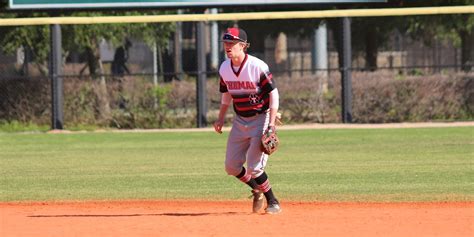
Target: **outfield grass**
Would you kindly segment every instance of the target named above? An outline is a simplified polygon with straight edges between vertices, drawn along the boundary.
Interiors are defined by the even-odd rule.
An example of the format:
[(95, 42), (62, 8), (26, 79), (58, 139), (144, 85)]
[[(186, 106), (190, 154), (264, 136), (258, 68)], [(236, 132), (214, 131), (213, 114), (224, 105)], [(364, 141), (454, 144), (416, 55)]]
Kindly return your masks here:
[[(226, 175), (223, 166), (227, 133), (220, 135), (210, 132), (159, 132), (155, 133), (87, 133), (65, 134), (0, 134), (0, 201), (112, 200), (133, 199), (180, 199), (231, 200), (246, 199), (250, 193), (247, 187), (232, 177)], [(299, 130), (279, 131), (282, 142), (280, 150), (271, 157), (267, 169), (275, 193), (281, 200), (305, 201), (474, 201), (474, 177), (473, 173), (474, 155), (474, 127), (457, 127), (453, 128), (357, 129)]]

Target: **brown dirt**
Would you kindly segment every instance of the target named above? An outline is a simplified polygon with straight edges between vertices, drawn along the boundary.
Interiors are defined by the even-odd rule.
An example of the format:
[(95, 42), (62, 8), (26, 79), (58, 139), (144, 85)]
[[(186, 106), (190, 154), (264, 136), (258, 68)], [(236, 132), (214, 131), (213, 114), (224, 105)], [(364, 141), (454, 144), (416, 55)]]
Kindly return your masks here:
[(64, 202), (42, 203), (0, 203), (0, 236), (117, 236), (282, 236), (417, 236), (472, 236), (474, 229), (474, 202), (440, 203), (332, 203), (290, 202), (282, 203), (283, 212), (277, 215), (251, 214), (250, 202), (230, 201), (213, 202), (199, 201), (126, 201), (122, 202)]

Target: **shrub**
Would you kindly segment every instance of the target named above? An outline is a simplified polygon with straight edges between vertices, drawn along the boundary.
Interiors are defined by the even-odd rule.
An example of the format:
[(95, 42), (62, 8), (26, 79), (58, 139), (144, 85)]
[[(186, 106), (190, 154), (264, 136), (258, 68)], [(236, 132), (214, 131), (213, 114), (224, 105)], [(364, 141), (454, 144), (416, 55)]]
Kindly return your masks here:
[(388, 74), (382, 77), (378, 74), (355, 74), (353, 86), (353, 116), (354, 122), (365, 123), (408, 122), (415, 122), (439, 120), (469, 120), (473, 118), (472, 101), (472, 96), (468, 97), (474, 92), (473, 78), (461, 74), (453, 75), (411, 76), (401, 80), (394, 79), (394, 75)]
[(7, 132), (17, 132), (34, 131), (43, 132), (48, 130), (50, 128), (47, 126), (39, 126), (33, 123), (29, 122), (30, 123), (25, 123), (14, 120), (15, 121), (8, 121), (10, 122), (0, 120), (0, 131)]
[[(64, 120), (66, 129), (73, 129), (103, 127), (124, 128), (161, 128), (194, 127), (196, 123), (196, 82), (192, 79), (167, 83), (159, 83), (156, 87), (147, 77), (126, 77), (122, 78), (106, 78), (107, 92), (98, 90), (100, 81), (81, 78), (64, 78)], [(472, 74), (434, 75), (429, 76), (407, 75), (378, 72), (374, 73), (352, 73), (353, 97), (353, 122), (360, 123), (412, 122), (440, 120), (472, 120), (474, 116), (474, 78)], [(295, 77), (275, 76), (275, 81), (280, 92), (280, 108), (285, 123), (306, 123), (310, 122), (327, 123), (336, 123), (341, 121), (341, 90), (339, 73), (333, 73), (327, 79), (327, 90), (325, 90), (324, 77), (313, 76)], [(2, 80), (0, 82), (0, 119), (4, 124), (13, 123), (46, 126), (50, 124), (50, 109), (51, 105), (49, 80), (36, 79), (26, 80)], [(220, 105), (219, 78), (207, 78), (207, 117), (210, 124), (217, 118)], [(107, 101), (110, 112), (110, 119), (102, 116), (103, 101)], [(227, 114), (227, 124), (232, 120), (233, 114), (230, 110)]]

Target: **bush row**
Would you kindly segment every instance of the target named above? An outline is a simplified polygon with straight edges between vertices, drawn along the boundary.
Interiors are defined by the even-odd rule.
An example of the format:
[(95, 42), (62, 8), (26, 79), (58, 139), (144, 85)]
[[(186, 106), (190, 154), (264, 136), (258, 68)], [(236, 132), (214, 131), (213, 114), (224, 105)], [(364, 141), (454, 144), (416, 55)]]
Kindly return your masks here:
[[(168, 83), (161, 83), (155, 86), (149, 78), (135, 77), (127, 77), (118, 79), (96, 80), (77, 78), (64, 78), (64, 122), (67, 129), (90, 127), (137, 128), (161, 128), (194, 127), (196, 123), (196, 82), (190, 79)], [(472, 120), (474, 116), (474, 76), (467, 74), (420, 76), (408, 76), (386, 73), (352, 73), (352, 114), (353, 122), (360, 123), (411, 122), (446, 120)], [(283, 76), (275, 78), (280, 94), (280, 108), (285, 123), (337, 123), (341, 121), (341, 86), (339, 73), (334, 73), (326, 77), (319, 76), (289, 77)], [(9, 123), (15, 121), (28, 124), (48, 125), (51, 120), (51, 93), (49, 79), (32, 79), (30, 80), (0, 80), (0, 122)], [(207, 83), (207, 94), (208, 122), (216, 120), (220, 103), (217, 78), (208, 78)], [(232, 119), (233, 113), (228, 111), (228, 123)]]

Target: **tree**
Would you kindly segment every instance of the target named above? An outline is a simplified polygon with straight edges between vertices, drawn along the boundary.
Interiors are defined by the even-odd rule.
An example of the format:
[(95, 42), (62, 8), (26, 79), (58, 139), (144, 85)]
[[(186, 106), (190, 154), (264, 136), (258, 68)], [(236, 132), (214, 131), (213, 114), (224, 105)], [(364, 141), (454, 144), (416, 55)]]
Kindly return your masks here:
[[(0, 50), (8, 54), (14, 54), (18, 48), (23, 48), (25, 51), (28, 50), (32, 53), (32, 60), (42, 75), (46, 76), (48, 73), (47, 59), (49, 54), (49, 43), (50, 39), (48, 26), (10, 26), (8, 27), (0, 27)], [(0, 13), (0, 18), (11, 18), (18, 17), (18, 14), (6, 13)], [(30, 17), (44, 17), (44, 14), (34, 13)], [(28, 63), (25, 59), (24, 64)]]
[[(100, 59), (101, 57), (99, 47), (101, 41), (104, 40), (115, 45), (121, 44), (125, 38), (134, 38), (141, 39), (149, 45), (155, 44), (159, 47), (165, 47), (171, 34), (174, 30), (174, 25), (170, 23), (139, 23), (135, 24), (122, 24), (62, 25), (63, 54), (65, 58), (69, 52), (76, 51), (80, 51), (85, 52), (87, 60), (86, 65), (89, 70), (89, 74), (94, 78), (100, 78), (100, 90), (97, 92), (101, 102), (100, 116), (104, 119), (108, 119), (110, 115), (110, 110), (106, 88), (105, 72)], [(48, 26), (40, 25), (42, 26), (28, 26), (0, 27), (0, 50), (13, 54), (18, 48), (25, 47), (31, 49), (34, 55), (34, 61), (44, 76), (48, 75), (47, 66), (48, 57), (49, 53), (50, 35)], [(143, 12), (131, 11), (126, 11), (84, 12), (80, 11), (67, 14), (69, 16), (93, 16), (116, 15), (143, 15)], [(6, 18), (31, 17), (46, 17), (51, 15), (47, 12), (41, 13), (28, 11), (23, 13), (6, 13), (0, 12), (0, 18)], [(163, 12), (151, 11), (150, 14), (163, 14)], [(2, 4), (0, 9), (5, 9), (6, 5)]]
[[(415, 16), (409, 17), (409, 23), (406, 31), (415, 39), (421, 40), (426, 44), (431, 44), (433, 39), (448, 39), (454, 42), (454, 46), (461, 48), (461, 64), (462, 70), (467, 71), (471, 70), (474, 60), (473, 56), (474, 46), (474, 14), (450, 14), (448, 15), (420, 16)], [(474, 0), (445, 0), (447, 1), (432, 2), (426, 3), (426, 1), (402, 1), (402, 6), (449, 6), (474, 5)]]
[[(103, 65), (101, 61), (100, 49), (99, 47), (102, 40), (118, 45), (124, 42), (125, 38), (136, 38), (141, 39), (151, 46), (155, 44), (159, 47), (165, 47), (171, 34), (174, 29), (173, 24), (165, 23), (161, 24), (145, 23), (138, 23), (136, 24), (107, 24), (85, 25), (70, 25), (65, 28), (68, 36), (66, 41), (65, 48), (70, 50), (79, 48), (85, 50), (87, 57), (87, 66), (92, 77), (100, 76), (100, 87), (98, 93), (100, 101), (100, 107), (101, 117), (105, 120), (110, 119), (110, 110), (106, 87), (106, 81), (104, 75), (105, 74)], [(138, 15), (143, 15), (143, 13), (133, 11), (129, 12), (112, 12), (113, 15), (123, 15), (127, 16)], [(101, 16), (105, 14), (101, 13), (92, 13), (83, 12), (72, 14), (75, 16)], [(158, 12), (151, 12), (154, 14), (158, 14)]]
[[(156, 43), (160, 47), (165, 47), (168, 41), (169, 36), (174, 30), (174, 25), (169, 23), (139, 23), (135, 24), (120, 24), (62, 25), (63, 47), (66, 56), (70, 51), (82, 51), (87, 53), (89, 73), (94, 76), (104, 74), (101, 70), (99, 61), (100, 57), (98, 47), (101, 40), (105, 40), (115, 45), (120, 45), (126, 37), (141, 39), (151, 46)], [(47, 60), (49, 52), (49, 44), (50, 40), (49, 31), (49, 27), (45, 25), (37, 26), (22, 26), (0, 27), (0, 50), (11, 54), (15, 53), (18, 48), (27, 47), (31, 49), (34, 55), (34, 62), (39, 65), (43, 74), (47, 76)], [(134, 11), (128, 12), (74, 12), (68, 16), (93, 16), (116, 15), (143, 15), (143, 13)], [(49, 17), (50, 13), (37, 13), (33, 12), (17, 13), (4, 13), (0, 12), (0, 18), (40, 17)], [(152, 11), (151, 14), (162, 14), (164, 12)], [(4, 4), (3, 8), (7, 7)]]
[[(141, 39), (151, 47), (156, 44), (160, 47), (166, 47), (169, 38), (174, 29), (174, 25), (170, 23), (137, 23), (135, 24), (104, 24), (84, 25), (78, 24), (65, 26), (64, 30), (66, 35), (64, 49), (67, 50), (81, 50), (87, 53), (89, 60), (88, 64), (90, 75), (103, 75), (104, 73), (100, 60), (100, 55), (99, 46), (102, 39), (115, 45), (121, 45), (126, 38), (130, 38)], [(133, 15), (143, 15), (143, 13), (134, 11), (128, 12), (106, 12), (108, 14), (96, 12), (92, 13), (86, 12), (73, 13), (72, 16), (81, 16), (86, 17), (93, 16), (116, 15), (132, 16)], [(151, 14), (163, 14), (163, 12), (152, 11)]]
[[(376, 70), (377, 66), (377, 56), (379, 47), (383, 46), (383, 42), (386, 42), (391, 32), (397, 27), (398, 19), (394, 18), (386, 18), (376, 17), (364, 18), (352, 18), (352, 40), (353, 52), (365, 52), (366, 65), (365, 66), (367, 70)], [(277, 36), (281, 31), (289, 35), (303, 38), (307, 38), (312, 35), (323, 19), (297, 19), (295, 20), (283, 20), (261, 21), (245, 21), (239, 22), (239, 25), (246, 29), (249, 34), (249, 38), (253, 44), (257, 41), (257, 47), (264, 48), (263, 42), (266, 36)], [(338, 17), (333, 19), (325, 19), (333, 33), (337, 49), (340, 55), (342, 55), (340, 41), (341, 22)], [(372, 5), (363, 4), (365, 5), (354, 4), (340, 7), (359, 8), (363, 8), (372, 7)], [(320, 6), (320, 8), (330, 8), (335, 9), (335, 6)], [(390, 7), (390, 5), (385, 5), (382, 7)], [(300, 9), (291, 9), (294, 10), (302, 10)], [(342, 60), (341, 56), (338, 61)]]
[(353, 18), (352, 23), (352, 39), (353, 51), (355, 52), (359, 51), (364, 52), (365, 60), (365, 70), (371, 71), (375, 71), (378, 67), (377, 63), (378, 53), (379, 49), (387, 43), (391, 33), (398, 28), (401, 22), (399, 17), (365, 17), (363, 18)]

